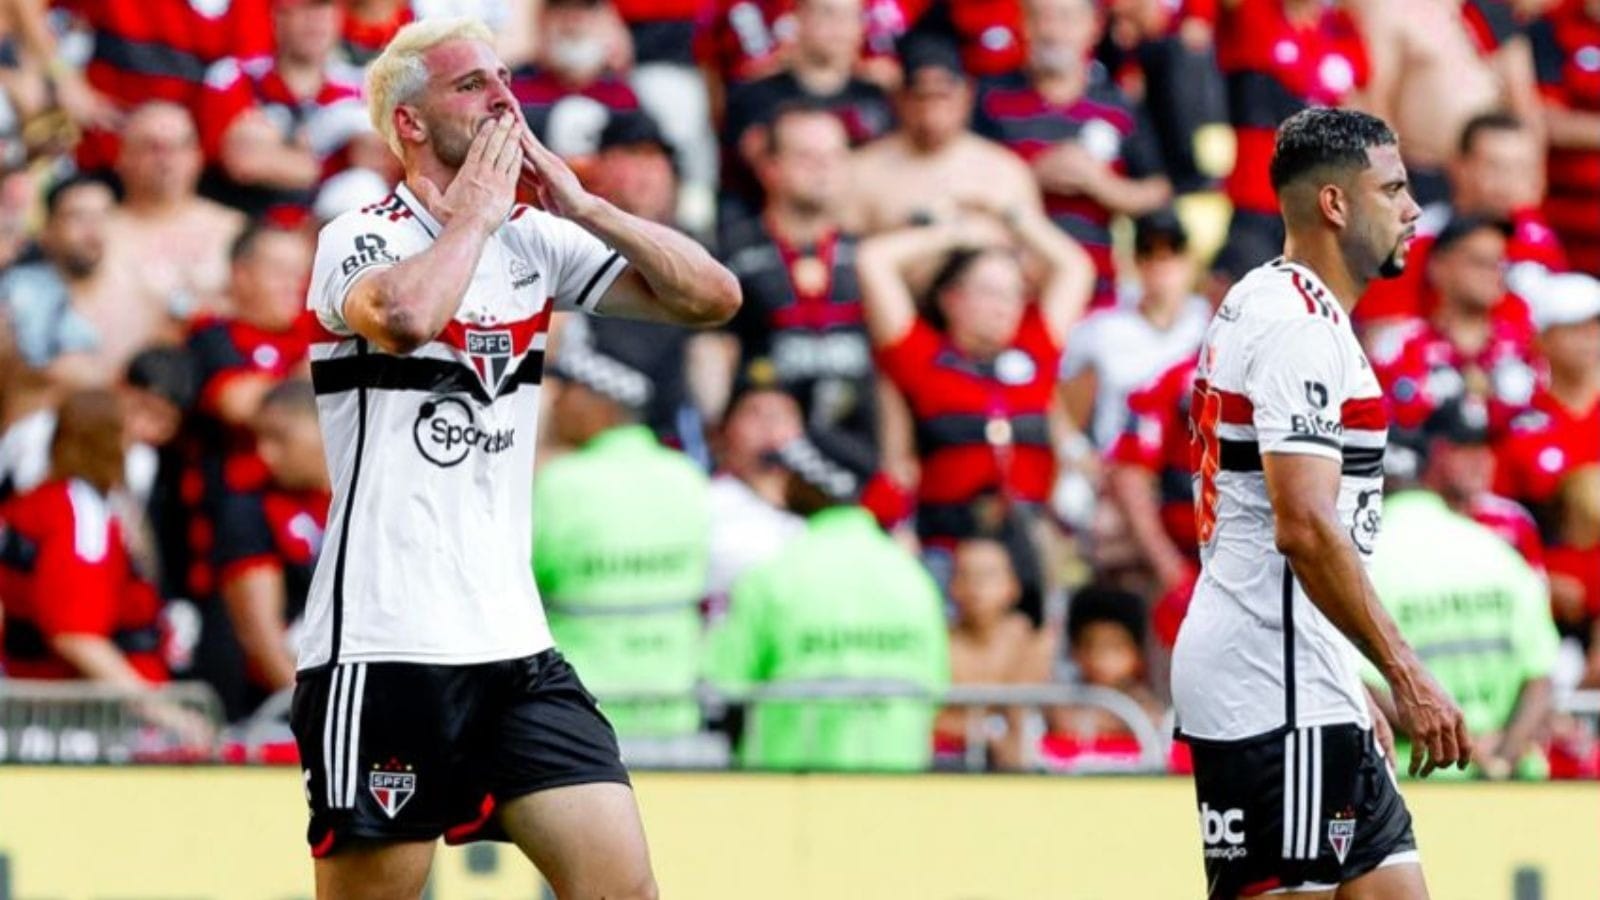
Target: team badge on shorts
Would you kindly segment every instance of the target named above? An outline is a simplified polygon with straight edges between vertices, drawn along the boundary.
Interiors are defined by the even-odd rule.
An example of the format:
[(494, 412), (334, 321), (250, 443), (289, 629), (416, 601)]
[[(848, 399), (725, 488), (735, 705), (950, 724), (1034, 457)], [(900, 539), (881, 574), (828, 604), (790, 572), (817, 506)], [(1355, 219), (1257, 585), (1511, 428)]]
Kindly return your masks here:
[(368, 784), (370, 793), (389, 818), (393, 819), (414, 794), (416, 786), (416, 774), (411, 771), (412, 766), (406, 766), (394, 761), (382, 766), (377, 766), (369, 773)]
[(1353, 842), (1356, 826), (1356, 820), (1352, 812), (1348, 810), (1337, 815), (1328, 821), (1328, 840), (1340, 864), (1344, 863), (1350, 847)]

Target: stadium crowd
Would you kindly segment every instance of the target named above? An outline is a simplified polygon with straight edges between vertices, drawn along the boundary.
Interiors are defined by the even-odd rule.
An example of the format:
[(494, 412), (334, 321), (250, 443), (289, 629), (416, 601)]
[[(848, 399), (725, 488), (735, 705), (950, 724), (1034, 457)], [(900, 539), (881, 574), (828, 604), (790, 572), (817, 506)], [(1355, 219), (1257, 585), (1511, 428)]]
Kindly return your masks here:
[[(1467, 711), (1484, 777), (1600, 777), (1600, 739), (1556, 700), (1600, 679), (1600, 0), (61, 0), (0, 2), (0, 603), (4, 678), (92, 680), (136, 688), (176, 678), (209, 682), (235, 721), (293, 683), (295, 627), (329, 516), (306, 290), (319, 225), (352, 208), (394, 215), (398, 164), (368, 120), (360, 68), (412, 19), (469, 14), (492, 25), (527, 123), (598, 195), (707, 242), (741, 281), (743, 309), (717, 331), (556, 316), (536, 487), (533, 565), (558, 643), (600, 696), (680, 692), (684, 699), (604, 703), (623, 738), (692, 735), (709, 726), (692, 693), (703, 680), (730, 692), (855, 680), (941, 691), (948, 685), (1084, 685), (1121, 692), (1165, 734), (1165, 661), (1198, 569), (1193, 474), (1210, 449), (1190, 442), (1191, 381), (1208, 319), (1231, 283), (1280, 252), (1283, 235), (1267, 173), (1275, 125), (1308, 104), (1362, 107), (1394, 124), (1424, 216), (1402, 277), (1375, 284), (1353, 317), (1387, 396), (1389, 498), (1374, 580), (1407, 637)], [(901, 700), (774, 702), (708, 723), (744, 735), (741, 759), (753, 766), (918, 768), (969, 759), (975, 734), (989, 766), (1085, 771), (1138, 761), (1137, 727), (1093, 702), (970, 712)], [(469, 400), (443, 394), (418, 415), (415, 448), (437, 466), (533, 437), (478, 429)], [(471, 357), (486, 385), (506, 376), (491, 347)]]

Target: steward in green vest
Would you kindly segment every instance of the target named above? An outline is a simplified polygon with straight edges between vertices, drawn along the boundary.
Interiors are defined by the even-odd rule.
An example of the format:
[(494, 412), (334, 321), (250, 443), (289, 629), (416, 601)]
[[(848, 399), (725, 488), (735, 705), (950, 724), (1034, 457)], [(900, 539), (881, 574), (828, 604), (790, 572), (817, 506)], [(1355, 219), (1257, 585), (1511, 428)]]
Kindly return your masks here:
[(734, 695), (763, 687), (818, 692), (868, 686), (911, 695), (887, 699), (814, 699), (761, 701), (748, 709), (738, 755), (747, 768), (794, 770), (919, 770), (929, 766), (933, 718), (949, 679), (948, 645), (941, 594), (919, 562), (882, 531), (870, 513), (855, 503), (872, 471), (871, 454), (832, 435), (818, 435), (787, 443), (773, 458), (791, 473), (786, 492), (788, 508), (807, 518), (807, 528), (772, 559), (747, 571), (734, 587), (727, 617), (712, 636), (707, 660), (712, 682)]
[[(707, 574), (710, 523), (707, 477), (686, 455), (660, 445), (651, 431), (636, 421), (653, 390), (647, 376), (595, 348), (584, 333), (566, 335), (554, 369), (563, 380), (551, 406), (555, 434), (578, 449), (541, 467), (535, 480), (533, 566), (555, 643), (580, 674), (621, 737), (664, 737), (697, 732), (701, 717), (693, 694), (702, 666), (700, 603)], [(639, 693), (680, 695), (683, 700), (629, 702), (607, 698)]]

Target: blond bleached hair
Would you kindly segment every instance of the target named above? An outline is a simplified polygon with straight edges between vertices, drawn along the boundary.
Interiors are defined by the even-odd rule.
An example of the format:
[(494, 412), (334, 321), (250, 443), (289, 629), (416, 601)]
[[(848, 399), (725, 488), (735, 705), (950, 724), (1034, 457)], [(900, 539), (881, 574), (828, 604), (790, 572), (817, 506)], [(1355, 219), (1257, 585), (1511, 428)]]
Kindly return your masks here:
[(484, 23), (475, 19), (461, 17), (428, 19), (407, 24), (398, 31), (380, 55), (371, 63), (366, 72), (365, 87), (371, 122), (397, 157), (403, 158), (402, 146), (394, 125), (394, 112), (397, 106), (415, 98), (425, 87), (430, 74), (422, 58), (429, 49), (453, 40), (476, 40), (493, 46), (495, 36)]

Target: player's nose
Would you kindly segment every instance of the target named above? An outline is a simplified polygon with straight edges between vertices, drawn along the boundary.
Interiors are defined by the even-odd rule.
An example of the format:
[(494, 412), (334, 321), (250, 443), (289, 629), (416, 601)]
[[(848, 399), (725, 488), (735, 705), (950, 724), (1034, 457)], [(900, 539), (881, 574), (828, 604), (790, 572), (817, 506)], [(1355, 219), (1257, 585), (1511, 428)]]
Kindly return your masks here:
[(517, 101), (508, 84), (503, 81), (497, 79), (492, 82), (490, 97), (490, 112), (497, 116), (505, 112), (513, 111), (517, 105)]

